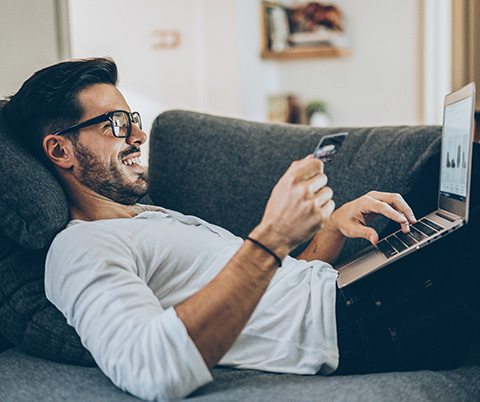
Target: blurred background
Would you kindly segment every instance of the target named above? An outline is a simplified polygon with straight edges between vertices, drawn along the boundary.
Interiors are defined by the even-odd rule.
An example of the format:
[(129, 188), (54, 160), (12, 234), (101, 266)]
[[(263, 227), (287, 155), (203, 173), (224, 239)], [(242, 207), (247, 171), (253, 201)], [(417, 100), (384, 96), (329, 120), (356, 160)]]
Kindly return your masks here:
[(480, 77), (480, 41), (475, 41), (479, 36), (480, 2), (471, 0), (335, 0), (329, 2), (233, 0), (0, 0), (0, 98), (13, 94), (27, 77), (40, 68), (65, 59), (96, 56), (112, 56), (120, 68), (120, 87), (132, 109), (141, 112), (147, 133), (154, 118), (164, 110), (178, 108), (259, 121), (299, 122), (333, 126), (363, 126), (401, 124), (441, 124), (443, 95)]

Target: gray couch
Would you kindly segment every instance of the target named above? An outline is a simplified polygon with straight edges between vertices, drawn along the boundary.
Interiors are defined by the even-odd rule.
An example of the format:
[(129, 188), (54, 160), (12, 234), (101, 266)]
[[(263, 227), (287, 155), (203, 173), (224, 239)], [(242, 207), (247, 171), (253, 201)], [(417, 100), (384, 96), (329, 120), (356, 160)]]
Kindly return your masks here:
[[(59, 312), (44, 297), (42, 277), (45, 252), (52, 238), (68, 221), (68, 212), (65, 197), (52, 175), (28, 154), (14, 138), (0, 117), (0, 167), (2, 172), (0, 199), (0, 401), (133, 401), (137, 399), (118, 389), (96, 367), (90, 354), (82, 346), (74, 330), (68, 326)], [(156, 204), (200, 217), (229, 229), (243, 237), (258, 223), (272, 187), (291, 162), (312, 151), (321, 135), (345, 129), (319, 129), (302, 126), (262, 124), (181, 111), (170, 111), (159, 116), (153, 125), (150, 142), (149, 177), (152, 185), (150, 198)], [(381, 401), (480, 401), (480, 368), (475, 347), (461, 367), (445, 371), (426, 371), (348, 376), (307, 376), (283, 375), (218, 367), (213, 370), (214, 382), (197, 391), (187, 399), (194, 401)], [(408, 127), (348, 128), (350, 135), (334, 161), (326, 169), (337, 206), (372, 189), (400, 192), (411, 204), (418, 215), (435, 208), (441, 128), (434, 126)], [(346, 257), (366, 244), (361, 241), (348, 241), (342, 256)], [(390, 226), (386, 220), (379, 220), (374, 224), (378, 231), (388, 231)]]

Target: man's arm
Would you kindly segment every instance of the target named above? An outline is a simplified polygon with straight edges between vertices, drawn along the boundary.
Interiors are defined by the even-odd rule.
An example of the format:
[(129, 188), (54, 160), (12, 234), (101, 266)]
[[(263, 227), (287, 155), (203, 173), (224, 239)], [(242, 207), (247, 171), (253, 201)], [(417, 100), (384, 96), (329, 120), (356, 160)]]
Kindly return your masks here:
[(373, 244), (378, 243), (378, 233), (372, 228), (367, 226), (367, 223), (379, 215), (383, 215), (399, 223), (405, 233), (409, 232), (409, 224), (417, 221), (411, 209), (401, 196), (400, 194), (395, 194), (372, 191), (355, 200), (345, 204), (340, 208), (332, 213), (329, 219), (317, 233), (304, 251), (297, 257), (308, 261), (318, 259), (332, 264), (336, 262), (344, 245), (346, 238), (364, 238), (368, 240)]
[[(204, 359), (208, 367), (213, 367), (231, 347), (250, 317), (267, 288), (278, 266), (276, 259), (252, 242), (245, 242), (221, 272), (203, 289), (182, 303), (175, 307), (177, 313)], [(261, 222), (250, 234), (252, 238), (260, 242), (282, 259), (297, 246), (310, 238), (329, 217), (334, 208), (331, 189), (325, 186), (327, 179), (323, 172), (323, 163), (309, 156), (302, 160), (294, 162), (277, 184), (273, 190)]]

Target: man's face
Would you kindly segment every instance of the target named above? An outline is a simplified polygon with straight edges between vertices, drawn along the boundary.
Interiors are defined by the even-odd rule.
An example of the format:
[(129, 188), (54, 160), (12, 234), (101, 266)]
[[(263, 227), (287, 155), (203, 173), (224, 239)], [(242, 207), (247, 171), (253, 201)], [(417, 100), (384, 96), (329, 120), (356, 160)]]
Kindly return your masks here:
[[(140, 147), (146, 140), (146, 135), (133, 123), (130, 136), (126, 138), (118, 138), (113, 135), (109, 122), (104, 122), (80, 130), (78, 140), (74, 145), (74, 154), (77, 162), (74, 168), (77, 180), (83, 185), (100, 195), (125, 205), (131, 205), (148, 192), (149, 184), (143, 176), (144, 170), (140, 163)], [(108, 112), (118, 110), (131, 111), (122, 95), (115, 86), (106, 84), (96, 84), (80, 92), (78, 98), (84, 112), (80, 122), (90, 119)]]

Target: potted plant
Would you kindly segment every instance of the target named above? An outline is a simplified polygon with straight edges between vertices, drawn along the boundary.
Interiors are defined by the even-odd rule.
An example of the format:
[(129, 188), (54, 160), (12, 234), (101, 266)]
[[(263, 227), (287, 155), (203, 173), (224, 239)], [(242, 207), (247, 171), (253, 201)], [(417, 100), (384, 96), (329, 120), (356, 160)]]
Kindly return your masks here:
[(327, 102), (320, 100), (316, 100), (309, 102), (306, 106), (306, 113), (309, 125), (317, 127), (327, 127), (331, 126), (331, 119), (328, 112), (328, 106)]

